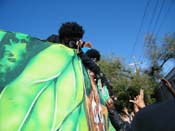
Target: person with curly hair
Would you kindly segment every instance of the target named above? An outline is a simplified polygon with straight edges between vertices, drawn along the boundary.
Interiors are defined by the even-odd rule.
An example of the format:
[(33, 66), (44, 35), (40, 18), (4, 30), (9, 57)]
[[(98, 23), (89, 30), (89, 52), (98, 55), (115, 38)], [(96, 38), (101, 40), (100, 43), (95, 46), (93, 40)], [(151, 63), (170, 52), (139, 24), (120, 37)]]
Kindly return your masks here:
[(103, 85), (106, 85), (109, 91), (109, 95), (112, 96), (114, 95), (112, 90), (111, 87), (112, 87), (107, 80), (104, 74), (101, 70), (99, 66), (89, 57), (88, 56), (87, 54), (82, 51), (82, 47), (86, 46), (87, 45), (93, 45), (89, 42), (86, 42), (82, 41), (83, 36), (85, 32), (82, 26), (75, 22), (66, 22), (64, 23), (63, 23), (58, 31), (58, 33), (59, 39), (61, 44), (63, 44), (68, 47), (73, 48), (78, 50), (78, 55), (81, 59), (84, 66), (90, 70), (95, 73), (96, 77), (99, 77), (97, 78), (101, 79)]

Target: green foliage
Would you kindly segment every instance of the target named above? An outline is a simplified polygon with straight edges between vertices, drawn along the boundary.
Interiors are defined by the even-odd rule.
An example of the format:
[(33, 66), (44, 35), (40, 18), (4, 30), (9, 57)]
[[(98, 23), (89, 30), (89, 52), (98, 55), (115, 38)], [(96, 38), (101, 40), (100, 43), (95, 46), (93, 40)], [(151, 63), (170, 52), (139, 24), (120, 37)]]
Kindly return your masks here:
[(163, 38), (162, 49), (162, 53), (160, 59), (161, 62), (162, 60), (162, 64), (163, 64), (169, 60), (173, 58), (174, 60), (175, 56), (175, 33), (172, 35), (168, 35), (170, 34), (165, 35), (164, 40)]
[(150, 66), (146, 69), (142, 70), (139, 70), (135, 73), (131, 72), (124, 64), (122, 60), (113, 55), (110, 55), (102, 58), (101, 62), (99, 64), (103, 71), (111, 82), (111, 84), (113, 87), (114, 92), (118, 99), (116, 103), (115, 104), (120, 113), (122, 111), (123, 107), (128, 107), (130, 111), (132, 108), (132, 103), (129, 103), (129, 99), (134, 99), (135, 96), (139, 94), (139, 89), (144, 89), (144, 97), (146, 104), (151, 104), (156, 102), (155, 98), (154, 97), (154, 92), (158, 84), (158, 79), (163, 75), (162, 68), (166, 62), (170, 60), (174, 60), (175, 56), (175, 33), (173, 34), (168, 34), (162, 39), (161, 43), (157, 43), (157, 38), (152, 34), (148, 34), (145, 38), (145, 49), (146, 57), (148, 58)]
[(115, 57), (116, 56), (110, 56), (108, 57), (103, 57), (99, 64), (99, 65), (104, 73), (105, 73), (106, 76), (111, 83), (112, 86), (113, 84), (114, 92), (118, 93), (116, 92), (121, 89), (119, 88), (117, 87), (125, 87), (125, 85), (127, 82), (127, 81), (124, 77), (124, 80), (121, 76), (120, 78), (119, 72), (120, 73), (123, 67), (122, 63), (120, 59)]
[(144, 89), (145, 95), (145, 100), (146, 104), (151, 104), (155, 102), (155, 99), (153, 98), (154, 90), (155, 89), (157, 85), (155, 81), (151, 77), (146, 74), (141, 70), (137, 70), (139, 71), (136, 73), (131, 72), (124, 64), (122, 60), (113, 56), (109, 56), (107, 57), (103, 57), (99, 64), (99, 65), (102, 69), (102, 70), (106, 75), (106, 77), (110, 80), (112, 87), (113, 85), (113, 90), (118, 99), (115, 103), (118, 110), (120, 112), (122, 111), (123, 107), (127, 107), (130, 111), (132, 110), (132, 106), (133, 104), (128, 101), (131, 99), (132, 99), (139, 94), (140, 89)]
[(163, 71), (162, 69), (165, 63), (170, 60), (174, 60), (175, 56), (175, 33), (171, 34), (166, 34), (162, 40), (161, 39), (161, 43), (158, 43), (158, 41), (154, 35), (152, 34), (148, 34), (145, 38), (145, 46), (146, 56), (150, 62), (150, 69), (147, 71), (149, 75), (153, 76), (154, 79), (158, 79), (163, 75)]

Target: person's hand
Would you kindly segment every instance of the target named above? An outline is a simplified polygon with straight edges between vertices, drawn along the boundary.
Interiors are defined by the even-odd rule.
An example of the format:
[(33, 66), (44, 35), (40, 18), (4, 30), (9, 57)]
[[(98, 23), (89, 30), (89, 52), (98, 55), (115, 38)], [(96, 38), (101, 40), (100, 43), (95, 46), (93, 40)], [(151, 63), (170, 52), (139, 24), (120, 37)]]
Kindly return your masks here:
[(135, 115), (136, 114), (132, 111), (130, 114), (131, 121), (132, 121)]
[(79, 39), (80, 44), (79, 42), (81, 48), (85, 47), (92, 48), (92, 43), (91, 42), (87, 42), (80, 40)]
[(172, 83), (171, 85), (170, 81), (169, 81), (164, 78), (159, 79), (163, 82), (163, 83), (170, 91), (175, 98), (175, 88), (174, 90)]
[(92, 48), (92, 43), (90, 42), (85, 42), (84, 46), (82, 47), (87, 47)]
[(108, 100), (107, 98), (106, 105), (109, 110), (110, 109), (115, 109), (113, 101), (110, 97)]
[(124, 113), (129, 116), (128, 108), (124, 107), (123, 110)]
[[(133, 105), (134, 111), (135, 113), (139, 111), (139, 106), (138, 108), (137, 104), (134, 103), (134, 107)], [(133, 99), (136, 100), (136, 98)]]
[(137, 105), (135, 106), (138, 106), (140, 108), (144, 108), (145, 107), (144, 96), (144, 90), (142, 89), (140, 89), (140, 94), (133, 99), (135, 100), (128, 100), (131, 102), (135, 104)]
[(95, 76), (94, 72), (90, 71), (89, 70), (89, 75), (94, 78)]
[(120, 114), (120, 118), (124, 121), (130, 123), (131, 123), (132, 119), (133, 120), (134, 115), (133, 111), (130, 115), (128, 109), (129, 108), (124, 107), (122, 111), (124, 112)]
[(131, 121), (128, 115), (122, 114), (124, 115), (119, 115), (122, 120), (126, 122), (131, 123)]
[(170, 82), (164, 78), (159, 79), (167, 86), (170, 87), (172, 86)]

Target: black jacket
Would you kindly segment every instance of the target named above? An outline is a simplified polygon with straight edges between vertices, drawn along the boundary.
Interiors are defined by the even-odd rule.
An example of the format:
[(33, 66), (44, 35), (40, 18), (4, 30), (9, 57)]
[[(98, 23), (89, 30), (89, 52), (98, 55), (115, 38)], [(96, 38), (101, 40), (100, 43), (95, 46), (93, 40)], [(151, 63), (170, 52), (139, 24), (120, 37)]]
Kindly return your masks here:
[(168, 100), (168, 101), (155, 104), (147, 106), (139, 111), (134, 118), (131, 124), (132, 129), (135, 131), (175, 131), (175, 99), (171, 100)]
[(81, 52), (78, 54), (81, 59), (84, 66), (90, 70), (95, 73), (96, 77), (98, 77), (98, 79), (101, 79), (103, 85), (104, 83), (106, 85), (109, 92), (110, 97), (111, 96), (115, 95), (114, 94), (112, 90), (112, 87), (109, 83), (104, 74), (101, 70), (99, 66), (91, 59), (85, 54), (82, 52)]
[(127, 122), (122, 121), (118, 113), (115, 109), (108, 109), (108, 113), (110, 121), (111, 121), (111, 123), (116, 130), (119, 131), (130, 131), (131, 129), (130, 124)]
[(109, 117), (113, 126), (114, 126), (117, 131), (119, 130), (122, 131), (175, 131), (175, 99), (171, 99), (173, 100), (168, 100), (168, 101), (150, 105), (140, 110), (139, 111), (135, 116), (131, 124), (122, 121), (119, 116), (117, 111), (111, 111), (109, 109)]

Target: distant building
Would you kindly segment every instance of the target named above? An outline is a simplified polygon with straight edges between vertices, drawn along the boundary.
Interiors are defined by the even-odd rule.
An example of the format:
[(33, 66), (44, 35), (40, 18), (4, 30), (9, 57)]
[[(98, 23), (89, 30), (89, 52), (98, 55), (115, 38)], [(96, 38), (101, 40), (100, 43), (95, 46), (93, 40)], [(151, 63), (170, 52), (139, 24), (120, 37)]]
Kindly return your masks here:
[[(167, 100), (172, 99), (174, 98), (170, 91), (168, 90), (166, 86), (164, 86), (164, 85), (161, 81), (157, 90), (156, 91), (156, 95), (155, 93), (157, 101), (160, 102), (158, 101), (163, 101)], [(165, 77), (166, 80), (170, 81), (173, 86), (174, 90), (175, 88), (175, 66)]]

